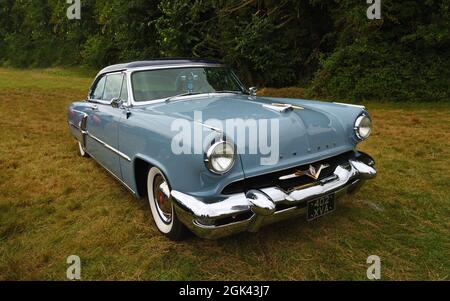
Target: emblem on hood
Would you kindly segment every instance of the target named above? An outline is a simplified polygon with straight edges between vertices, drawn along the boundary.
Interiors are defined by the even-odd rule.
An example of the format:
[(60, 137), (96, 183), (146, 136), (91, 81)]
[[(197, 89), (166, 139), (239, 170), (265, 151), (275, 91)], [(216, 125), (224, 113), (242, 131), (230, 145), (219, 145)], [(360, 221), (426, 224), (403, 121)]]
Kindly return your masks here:
[(312, 165), (310, 165), (309, 169), (304, 171), (300, 170), (299, 170), (292, 174), (280, 177), (279, 180), (286, 180), (298, 177), (304, 176), (308, 176), (316, 180), (319, 178), (322, 171), (330, 167), (331, 166), (327, 164), (323, 164), (318, 167), (317, 168)]
[(270, 105), (264, 105), (264, 107), (278, 112), (285, 112), (291, 110), (297, 109), (298, 110), (304, 110), (304, 108), (300, 106), (290, 104), (280, 103), (273, 103)]

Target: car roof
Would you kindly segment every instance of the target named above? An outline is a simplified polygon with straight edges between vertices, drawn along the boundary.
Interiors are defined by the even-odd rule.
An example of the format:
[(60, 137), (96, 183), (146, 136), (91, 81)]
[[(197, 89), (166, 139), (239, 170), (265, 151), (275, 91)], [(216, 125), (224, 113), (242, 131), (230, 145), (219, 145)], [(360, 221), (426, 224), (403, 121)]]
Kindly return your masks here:
[(188, 66), (194, 64), (217, 65), (224, 65), (220, 61), (208, 59), (199, 59), (177, 58), (162, 58), (158, 59), (154, 59), (142, 61), (137, 61), (121, 64), (112, 65), (105, 68), (100, 71), (98, 75), (107, 73), (123, 71), (127, 70), (134, 69), (149, 67), (160, 67), (178, 65), (182, 66), (184, 65)]

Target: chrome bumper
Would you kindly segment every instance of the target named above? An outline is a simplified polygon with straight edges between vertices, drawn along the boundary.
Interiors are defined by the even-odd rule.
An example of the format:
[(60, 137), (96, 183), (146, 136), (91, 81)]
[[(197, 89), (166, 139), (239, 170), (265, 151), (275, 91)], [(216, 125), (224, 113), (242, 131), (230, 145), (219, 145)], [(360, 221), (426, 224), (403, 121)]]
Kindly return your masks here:
[(333, 175), (317, 182), (312, 186), (297, 189), (287, 193), (277, 187), (272, 187), (256, 190), (251, 190), (245, 193), (234, 194), (219, 202), (208, 204), (194, 197), (175, 190), (171, 191), (171, 195), (178, 218), (195, 234), (200, 237), (214, 239), (245, 231), (257, 232), (262, 226), (299, 215), (305, 213), (307, 209), (307, 201), (315, 199), (335, 192), (336, 198), (356, 190), (365, 180), (374, 178), (377, 173), (374, 168), (360, 161), (354, 160), (348, 160), (348, 166), (337, 166)]

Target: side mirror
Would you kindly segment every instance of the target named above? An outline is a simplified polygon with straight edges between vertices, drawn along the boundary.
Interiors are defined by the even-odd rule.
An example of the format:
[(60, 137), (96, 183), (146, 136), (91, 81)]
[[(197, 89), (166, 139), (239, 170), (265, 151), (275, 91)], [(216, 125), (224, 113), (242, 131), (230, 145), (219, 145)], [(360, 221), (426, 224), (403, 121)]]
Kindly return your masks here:
[(256, 96), (258, 89), (255, 87), (250, 87), (248, 90), (249, 94), (252, 96)]
[(111, 106), (114, 108), (121, 108), (123, 105), (123, 101), (119, 98), (115, 98), (111, 100)]

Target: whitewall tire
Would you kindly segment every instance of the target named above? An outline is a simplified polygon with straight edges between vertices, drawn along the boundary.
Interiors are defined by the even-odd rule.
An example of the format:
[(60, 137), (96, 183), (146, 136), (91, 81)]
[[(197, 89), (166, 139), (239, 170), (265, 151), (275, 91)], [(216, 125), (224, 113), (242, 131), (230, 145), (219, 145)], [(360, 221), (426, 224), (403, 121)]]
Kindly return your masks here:
[(179, 221), (176, 215), (172, 201), (170, 197), (170, 185), (163, 173), (157, 167), (153, 167), (148, 171), (147, 180), (147, 184), (148, 200), (153, 218), (158, 230), (172, 240), (181, 240), (186, 236), (187, 230), (185, 226)]

